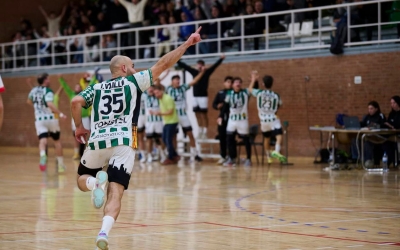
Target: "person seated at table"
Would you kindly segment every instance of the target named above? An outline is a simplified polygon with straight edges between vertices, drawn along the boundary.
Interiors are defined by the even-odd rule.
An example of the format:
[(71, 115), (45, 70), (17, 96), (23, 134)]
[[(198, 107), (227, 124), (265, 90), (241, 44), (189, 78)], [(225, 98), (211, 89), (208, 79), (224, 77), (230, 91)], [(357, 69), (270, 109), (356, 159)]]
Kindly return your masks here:
[[(378, 102), (374, 101), (370, 101), (368, 104), (368, 114), (366, 114), (360, 124), (362, 128), (380, 128), (385, 126), (386, 119), (384, 115), (381, 111)], [(364, 157), (365, 165), (370, 166), (372, 165), (372, 159), (375, 166), (379, 165), (381, 159), (383, 155), (381, 144), (373, 142), (377, 139), (371, 136), (370, 140), (365, 141), (364, 146)], [(360, 145), (357, 150), (356, 139), (352, 140), (352, 156), (353, 160), (359, 157), (358, 153), (360, 148)], [(359, 146), (359, 140), (358, 143)]]
[[(397, 96), (397, 95), (392, 97), (390, 101), (391, 107), (391, 112), (390, 112), (386, 123), (385, 124), (386, 127), (390, 129), (400, 130), (400, 96)], [(394, 139), (396, 138), (393, 136), (383, 144), (383, 149), (386, 153), (388, 157), (388, 166), (389, 166), (393, 163), (395, 163), (395, 154), (397, 151), (397, 144)], [(396, 166), (396, 164), (393, 165)]]

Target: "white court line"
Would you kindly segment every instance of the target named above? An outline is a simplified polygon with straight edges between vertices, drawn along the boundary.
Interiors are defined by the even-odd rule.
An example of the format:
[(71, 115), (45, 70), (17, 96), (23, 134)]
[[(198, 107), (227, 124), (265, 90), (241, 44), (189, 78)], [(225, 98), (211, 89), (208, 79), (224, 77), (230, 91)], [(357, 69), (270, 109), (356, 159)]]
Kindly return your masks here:
[(318, 248), (314, 248), (317, 249), (332, 249), (334, 247), (320, 247)]

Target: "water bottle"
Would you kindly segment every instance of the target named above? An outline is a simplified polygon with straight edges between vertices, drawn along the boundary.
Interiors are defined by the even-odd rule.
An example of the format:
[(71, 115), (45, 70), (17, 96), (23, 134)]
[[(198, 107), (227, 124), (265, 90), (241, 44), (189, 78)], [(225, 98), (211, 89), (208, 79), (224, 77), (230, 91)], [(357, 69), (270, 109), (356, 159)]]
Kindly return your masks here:
[(388, 170), (388, 158), (386, 152), (385, 152), (383, 156), (382, 161), (383, 166), (382, 168), (384, 172), (387, 172)]

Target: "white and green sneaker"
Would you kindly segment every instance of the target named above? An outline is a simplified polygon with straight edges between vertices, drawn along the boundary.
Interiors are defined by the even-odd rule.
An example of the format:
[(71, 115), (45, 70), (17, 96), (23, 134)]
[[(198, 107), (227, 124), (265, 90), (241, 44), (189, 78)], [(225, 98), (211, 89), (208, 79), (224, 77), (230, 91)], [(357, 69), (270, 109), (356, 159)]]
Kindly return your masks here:
[(46, 171), (47, 159), (47, 155), (44, 155), (40, 157), (40, 162), (39, 167), (42, 172)]
[(104, 205), (106, 193), (105, 192), (105, 188), (108, 181), (108, 174), (104, 171), (99, 171), (96, 175), (96, 183), (94, 188), (92, 191), (92, 202), (93, 206), (97, 209), (99, 209)]
[(107, 250), (109, 249), (108, 246), (108, 237), (106, 233), (102, 231), (102, 232), (99, 233), (96, 240), (96, 245), (99, 249), (103, 250)]
[(277, 151), (273, 151), (271, 154), (271, 157), (274, 158), (278, 159), (281, 163), (287, 162), (287, 158), (278, 152)]

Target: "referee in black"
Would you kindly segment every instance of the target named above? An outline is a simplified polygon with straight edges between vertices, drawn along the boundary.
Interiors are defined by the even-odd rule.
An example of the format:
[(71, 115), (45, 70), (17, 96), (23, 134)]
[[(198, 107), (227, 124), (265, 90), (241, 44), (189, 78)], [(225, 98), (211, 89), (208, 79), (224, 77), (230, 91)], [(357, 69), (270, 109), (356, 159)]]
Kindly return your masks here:
[[(223, 118), (221, 124), (218, 124), (218, 137), (220, 141), (220, 153), (221, 157), (218, 161), (217, 164), (222, 165), (227, 159), (227, 142), (226, 131), (229, 115), (229, 110), (228, 108), (225, 114), (223, 114)], [(224, 89), (220, 90), (216, 95), (213, 102), (213, 108), (216, 110), (220, 111), (225, 103), (225, 99), (227, 91), (231, 89), (232, 85), (233, 77), (229, 76), (226, 76), (224, 82)]]

